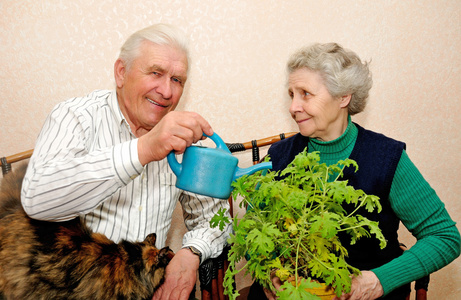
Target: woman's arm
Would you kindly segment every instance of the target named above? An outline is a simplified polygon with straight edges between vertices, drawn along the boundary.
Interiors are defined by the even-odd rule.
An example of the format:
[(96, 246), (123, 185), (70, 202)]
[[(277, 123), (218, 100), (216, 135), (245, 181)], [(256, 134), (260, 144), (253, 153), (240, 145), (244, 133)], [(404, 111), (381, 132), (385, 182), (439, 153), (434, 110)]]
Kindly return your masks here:
[(401, 285), (415, 280), (441, 269), (460, 255), (460, 235), (455, 223), (449, 215), (443, 203), (404, 151), (398, 165), (390, 192), (390, 200), (392, 208), (405, 226), (417, 239), (416, 244), (399, 257), (380, 267), (372, 270), (378, 277), (383, 287), (385, 295)]

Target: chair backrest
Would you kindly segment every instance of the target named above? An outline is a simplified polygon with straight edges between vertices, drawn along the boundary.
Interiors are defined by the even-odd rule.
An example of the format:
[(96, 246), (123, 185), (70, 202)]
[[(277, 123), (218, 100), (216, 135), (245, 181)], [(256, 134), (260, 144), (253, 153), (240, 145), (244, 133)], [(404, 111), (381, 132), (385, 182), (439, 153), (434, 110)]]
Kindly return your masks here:
[(290, 132), (288, 133), (282, 133), (278, 135), (268, 137), (243, 143), (226, 143), (227, 146), (232, 153), (252, 149), (253, 159), (253, 164), (257, 164), (260, 160), (260, 156), (259, 147), (270, 145), (276, 142), (292, 136), (298, 132)]

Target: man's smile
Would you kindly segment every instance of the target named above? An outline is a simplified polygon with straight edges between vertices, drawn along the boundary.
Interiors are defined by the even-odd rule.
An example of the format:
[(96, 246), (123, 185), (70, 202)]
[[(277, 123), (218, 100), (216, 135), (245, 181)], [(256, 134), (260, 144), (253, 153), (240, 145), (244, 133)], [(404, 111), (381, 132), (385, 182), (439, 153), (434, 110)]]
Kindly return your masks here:
[(153, 104), (161, 107), (165, 108), (169, 107), (166, 105), (162, 105), (155, 101), (149, 98), (146, 98), (149, 102)]

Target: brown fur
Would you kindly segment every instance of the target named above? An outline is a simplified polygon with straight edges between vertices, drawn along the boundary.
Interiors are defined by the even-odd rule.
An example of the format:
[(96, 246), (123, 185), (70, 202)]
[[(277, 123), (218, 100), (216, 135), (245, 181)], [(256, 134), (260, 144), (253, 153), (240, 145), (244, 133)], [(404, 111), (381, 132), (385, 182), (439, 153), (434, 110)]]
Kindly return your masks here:
[(30, 219), (25, 213), (20, 202), (21, 185), (25, 170), (25, 165), (19, 170), (8, 174), (2, 179), (0, 194), (0, 300), (2, 292), (6, 299), (151, 299), (155, 290), (163, 281), (166, 266), (173, 256), (173, 252), (166, 247), (160, 250), (155, 247), (156, 234), (151, 234), (142, 242), (133, 243), (125, 241), (116, 244), (103, 235), (91, 232), (78, 218), (65, 222), (47, 222)]

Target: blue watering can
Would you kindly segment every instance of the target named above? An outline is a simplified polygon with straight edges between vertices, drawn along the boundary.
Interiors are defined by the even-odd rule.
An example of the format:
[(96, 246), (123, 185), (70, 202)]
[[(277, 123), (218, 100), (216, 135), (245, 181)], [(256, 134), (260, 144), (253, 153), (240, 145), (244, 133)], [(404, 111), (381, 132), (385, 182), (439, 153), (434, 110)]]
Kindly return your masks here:
[(210, 148), (199, 146), (191, 146), (186, 149), (183, 155), (182, 163), (179, 163), (176, 158), (174, 152), (170, 152), (167, 156), (168, 163), (177, 177), (176, 186), (180, 189), (207, 196), (223, 199), (227, 199), (230, 195), (232, 190), (231, 183), (238, 178), (244, 175), (249, 175), (263, 169), (272, 169), (272, 162), (267, 162), (261, 163), (244, 169), (237, 167), (238, 159), (233, 156), (222, 139), (215, 133), (210, 136), (206, 135), (216, 144), (216, 148)]

